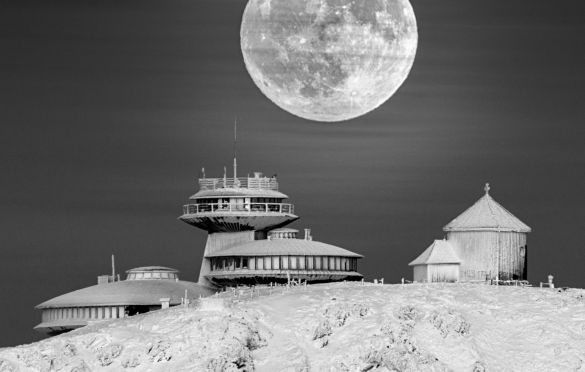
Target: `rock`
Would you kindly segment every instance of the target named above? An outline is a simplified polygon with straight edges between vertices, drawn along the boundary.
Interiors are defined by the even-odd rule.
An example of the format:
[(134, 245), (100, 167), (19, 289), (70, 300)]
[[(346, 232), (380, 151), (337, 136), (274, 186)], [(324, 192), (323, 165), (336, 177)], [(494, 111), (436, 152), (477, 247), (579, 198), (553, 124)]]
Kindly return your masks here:
[(68, 344), (65, 344), (62, 350), (62, 354), (67, 357), (72, 357), (78, 354), (77, 349), (74, 344), (70, 343), (66, 343)]
[(396, 318), (403, 321), (417, 321), (421, 319), (423, 315), (421, 311), (410, 305), (407, 305), (400, 307), (395, 313)]
[(3, 359), (0, 359), (0, 372), (17, 372), (18, 370), (18, 368), (12, 364), (12, 363), (7, 360)]
[(472, 372), (485, 372), (487, 371), (486, 367), (484, 363), (480, 361), (476, 361), (472, 367)]
[(91, 368), (83, 361), (79, 361), (71, 368), (70, 372), (91, 372)]
[(149, 358), (152, 362), (157, 362), (168, 361), (172, 359), (172, 356), (170, 348), (172, 346), (167, 342), (159, 341), (155, 343), (147, 345), (147, 354)]
[(313, 340), (315, 340), (323, 338), (332, 334), (332, 327), (328, 319), (325, 319), (319, 323), (316, 328), (313, 334)]
[(111, 344), (109, 345), (100, 347), (97, 351), (97, 359), (100, 365), (105, 367), (113, 363), (116, 358), (120, 356), (123, 348), (120, 344)]
[(126, 355), (124, 355), (121, 360), (121, 364), (123, 368), (134, 368), (140, 365), (141, 363), (141, 356), (139, 353), (133, 352)]
[(451, 309), (445, 311), (436, 311), (432, 313), (429, 319), (431, 323), (441, 334), (444, 338), (448, 336), (450, 332), (456, 333), (462, 336), (468, 335), (470, 330), (470, 323), (459, 313)]

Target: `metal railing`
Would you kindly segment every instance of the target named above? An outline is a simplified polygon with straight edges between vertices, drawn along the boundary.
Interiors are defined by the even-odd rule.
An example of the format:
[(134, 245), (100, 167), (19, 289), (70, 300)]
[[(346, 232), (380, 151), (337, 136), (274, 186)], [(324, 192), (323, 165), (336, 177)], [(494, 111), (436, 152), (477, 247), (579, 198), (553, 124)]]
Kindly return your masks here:
[(252, 213), (253, 212), (264, 212), (285, 213), (294, 214), (294, 205), (286, 203), (242, 203), (238, 204), (226, 203), (204, 203), (200, 204), (188, 204), (183, 206), (183, 214), (221, 213), (228, 212)]
[(279, 186), (276, 177), (240, 177), (236, 178), (199, 178), (199, 186), (200, 190), (212, 190), (224, 188), (244, 188), (249, 189), (272, 190), (278, 191)]

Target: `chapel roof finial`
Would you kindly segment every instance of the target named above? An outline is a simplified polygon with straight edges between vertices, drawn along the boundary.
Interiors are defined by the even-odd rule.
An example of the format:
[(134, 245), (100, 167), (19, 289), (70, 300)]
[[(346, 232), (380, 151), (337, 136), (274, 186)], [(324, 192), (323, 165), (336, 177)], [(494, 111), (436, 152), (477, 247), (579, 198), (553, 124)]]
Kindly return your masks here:
[(490, 186), (489, 183), (486, 183), (484, 189), (486, 195), (488, 195), (490, 190)]

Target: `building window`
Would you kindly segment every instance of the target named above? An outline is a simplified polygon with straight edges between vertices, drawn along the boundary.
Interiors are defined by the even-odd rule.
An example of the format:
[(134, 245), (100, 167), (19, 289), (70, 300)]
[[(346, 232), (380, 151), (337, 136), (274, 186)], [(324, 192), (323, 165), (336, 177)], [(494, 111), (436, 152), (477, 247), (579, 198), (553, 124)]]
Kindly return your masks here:
[(263, 264), (264, 262), (263, 257), (257, 257), (256, 261), (257, 269), (260, 270), (264, 270), (264, 266)]
[(273, 267), (271, 267), (272, 260), (270, 256), (265, 256), (264, 259), (264, 266), (265, 270), (269, 270)]
[(244, 257), (243, 259), (242, 257), (242, 268), (243, 268), (247, 269), (248, 267), (248, 258)]

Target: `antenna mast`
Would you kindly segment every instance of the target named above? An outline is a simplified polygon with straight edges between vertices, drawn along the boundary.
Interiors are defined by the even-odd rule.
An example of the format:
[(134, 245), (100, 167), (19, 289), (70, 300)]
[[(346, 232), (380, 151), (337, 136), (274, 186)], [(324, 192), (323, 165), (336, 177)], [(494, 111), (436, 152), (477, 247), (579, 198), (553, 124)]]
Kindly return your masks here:
[(233, 162), (233, 174), (234, 182), (233, 184), (236, 188), (240, 186), (239, 180), (237, 178), (237, 115), (234, 119), (234, 134), (233, 153), (234, 157)]
[(116, 276), (115, 269), (115, 258), (113, 253), (111, 256), (112, 273), (112, 282), (115, 281), (115, 274)]

